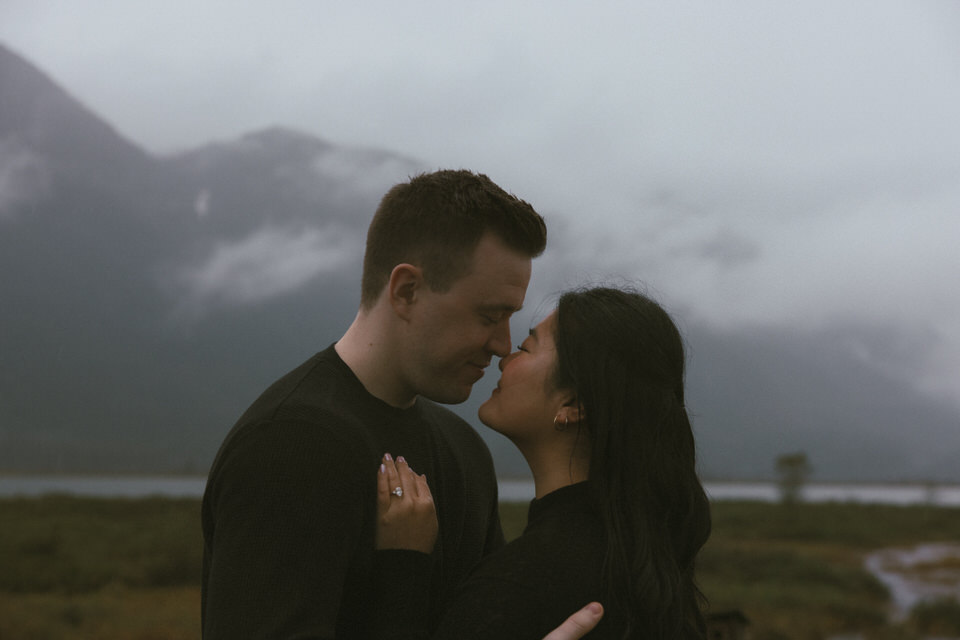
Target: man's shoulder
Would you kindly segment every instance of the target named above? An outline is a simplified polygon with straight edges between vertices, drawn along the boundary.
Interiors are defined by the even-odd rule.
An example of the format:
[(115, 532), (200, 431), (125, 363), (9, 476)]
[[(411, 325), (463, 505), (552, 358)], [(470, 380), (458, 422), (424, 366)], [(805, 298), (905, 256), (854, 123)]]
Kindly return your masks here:
[(233, 426), (223, 441), (218, 458), (239, 449), (244, 450), (267, 446), (272, 453), (277, 454), (287, 448), (304, 452), (337, 451), (342, 455), (363, 452), (366, 444), (365, 424), (358, 410), (357, 395), (336, 357), (331, 357), (332, 348), (316, 354), (274, 382), (254, 401)]
[(276, 420), (287, 421), (310, 420), (317, 414), (331, 413), (349, 415), (348, 409), (356, 394), (356, 382), (331, 347), (316, 354), (275, 381), (254, 401), (241, 417), (237, 424), (270, 422)]
[(214, 461), (213, 472), (229, 467), (250, 465), (255, 466), (274, 465), (292, 467), (302, 465), (308, 466), (337, 464), (343, 465), (366, 460), (371, 445), (364, 436), (364, 429), (358, 429), (347, 414), (315, 407), (308, 416), (275, 415), (268, 418), (241, 421), (236, 424), (225, 439)]

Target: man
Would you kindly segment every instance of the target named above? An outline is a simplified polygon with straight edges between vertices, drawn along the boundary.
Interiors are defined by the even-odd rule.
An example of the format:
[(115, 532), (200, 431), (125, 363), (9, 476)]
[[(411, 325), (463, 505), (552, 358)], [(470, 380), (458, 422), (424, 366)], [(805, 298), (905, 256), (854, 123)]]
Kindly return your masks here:
[[(419, 472), (426, 475), (437, 504), (440, 533), (432, 556), (431, 619), (443, 608), (445, 598), (478, 560), (504, 543), (497, 510), (497, 488), (490, 453), (475, 431), (451, 412), (430, 402), (462, 403), (494, 356), (506, 356), (511, 350), (509, 319), (523, 304), (533, 258), (542, 253), (547, 238), (544, 222), (529, 204), (503, 191), (485, 176), (465, 171), (440, 171), (394, 186), (384, 197), (368, 230), (359, 313), (340, 340), (273, 384), (242, 416), (224, 441), (211, 469), (202, 507), (204, 542), (202, 597), (203, 634), (207, 640), (246, 638), (344, 638), (368, 636), (375, 613), (368, 609), (371, 590), (379, 587), (374, 570), (376, 470), (385, 451), (400, 454)], [(560, 638), (579, 637), (577, 621), (591, 621), (596, 613), (586, 610), (558, 631)]]

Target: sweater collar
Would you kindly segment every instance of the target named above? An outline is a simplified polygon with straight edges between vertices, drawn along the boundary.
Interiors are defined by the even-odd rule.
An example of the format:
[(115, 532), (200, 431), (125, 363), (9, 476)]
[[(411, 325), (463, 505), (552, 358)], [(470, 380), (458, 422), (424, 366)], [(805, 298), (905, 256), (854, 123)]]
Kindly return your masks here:
[(330, 345), (321, 353), (324, 357), (328, 358), (341, 373), (350, 386), (357, 399), (366, 404), (377, 408), (379, 412), (390, 415), (397, 419), (406, 420), (415, 419), (420, 416), (423, 399), (418, 397), (412, 406), (405, 408), (395, 407), (371, 394), (352, 370), (335, 350), (335, 343)]
[(540, 498), (531, 501), (528, 512), (528, 525), (545, 518), (554, 513), (567, 513), (573, 511), (590, 511), (595, 510), (595, 501), (593, 495), (592, 486), (587, 480), (562, 487)]

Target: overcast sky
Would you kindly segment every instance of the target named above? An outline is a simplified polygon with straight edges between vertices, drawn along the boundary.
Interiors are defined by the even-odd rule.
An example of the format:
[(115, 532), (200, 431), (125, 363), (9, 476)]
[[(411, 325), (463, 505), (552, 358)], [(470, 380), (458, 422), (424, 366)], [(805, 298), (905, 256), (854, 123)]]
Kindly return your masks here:
[(420, 159), (429, 167), (466, 167), (481, 171), (536, 206), (551, 222), (551, 251), (534, 272), (542, 280), (565, 265), (590, 265), (570, 278), (611, 274), (643, 278), (664, 299), (696, 321), (727, 327), (758, 326), (816, 330), (832, 324), (868, 326), (889, 338), (882, 344), (863, 342), (861, 357), (960, 402), (960, 2), (899, 1), (709, 2), (516, 2), (261, 2), (1, 0), (0, 40), (28, 59), (133, 141), (158, 154), (187, 149), (275, 125), (289, 126), (343, 145), (384, 148)]

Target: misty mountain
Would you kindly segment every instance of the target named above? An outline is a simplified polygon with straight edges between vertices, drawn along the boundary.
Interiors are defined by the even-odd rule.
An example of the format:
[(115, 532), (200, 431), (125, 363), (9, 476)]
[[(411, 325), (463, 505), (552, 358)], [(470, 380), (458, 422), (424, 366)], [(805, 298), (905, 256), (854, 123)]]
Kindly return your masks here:
[(817, 478), (850, 481), (939, 481), (960, 479), (956, 462), (960, 453), (960, 418), (955, 407), (926, 396), (857, 356), (853, 343), (876, 329), (861, 327), (829, 327), (817, 332), (785, 334), (768, 330), (719, 332), (702, 327), (690, 329), (691, 357), (688, 379), (689, 405), (692, 410), (703, 472), (709, 477), (763, 477), (771, 475), (773, 460), (781, 453), (807, 451)]
[(205, 470), (222, 436), (246, 405), (274, 378), (335, 340), (357, 310), (363, 232), (383, 190), (421, 168), (411, 159), (375, 150), (345, 149), (278, 128), (171, 157), (153, 157), (122, 138), (43, 75), (8, 50), (0, 49), (0, 291), (4, 304), (0, 324), (0, 470)]
[[(170, 156), (151, 155), (126, 139), (26, 61), (0, 45), (0, 471), (206, 471), (223, 436), (247, 405), (273, 380), (338, 338), (357, 310), (364, 230), (384, 190), (426, 167), (426, 163), (384, 150), (349, 148), (278, 127)], [(851, 336), (876, 331), (870, 327), (830, 328), (814, 335), (749, 329), (725, 331), (697, 325), (685, 327), (691, 350), (688, 401), (696, 427), (704, 474), (709, 477), (770, 477), (777, 454), (806, 450), (820, 479), (960, 479), (957, 411), (864, 361), (850, 345)], [(525, 474), (524, 462), (505, 439), (480, 427), (505, 475)], [(551, 225), (551, 248), (542, 259), (556, 278), (577, 268), (564, 264), (562, 225)], [(472, 400), (454, 409), (476, 425), (475, 409), (496, 382), (492, 373), (479, 384)], [(534, 283), (528, 299), (534, 307), (553, 281)]]

